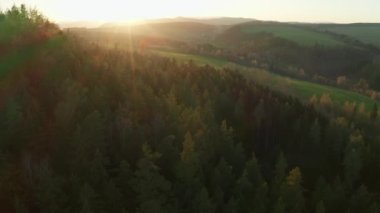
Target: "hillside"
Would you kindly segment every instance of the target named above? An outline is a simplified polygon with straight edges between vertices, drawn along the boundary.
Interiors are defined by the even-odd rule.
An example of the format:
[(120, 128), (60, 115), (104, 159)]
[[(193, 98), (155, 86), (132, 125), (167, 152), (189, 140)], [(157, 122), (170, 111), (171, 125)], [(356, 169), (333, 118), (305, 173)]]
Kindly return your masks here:
[(241, 37), (245, 39), (253, 38), (256, 35), (265, 33), (272, 34), (273, 36), (288, 40), (296, 43), (300, 45), (312, 46), (317, 45), (321, 45), (329, 47), (340, 46), (346, 45), (341, 41), (329, 35), (321, 32), (317, 32), (310, 29), (300, 24), (296, 24), (273, 22), (263, 22), (257, 21), (255, 22), (251, 22), (239, 25), (231, 28), (227, 33), (235, 31), (239, 31), (242, 33)]
[(349, 37), (315, 29), (319, 25), (296, 23), (287, 23), (254, 21), (230, 26), (225, 25), (221, 26), (211, 25), (192, 22), (176, 22), (141, 24), (128, 27), (105, 27), (89, 30), (100, 39), (110, 40), (110, 37), (118, 42), (131, 40), (135, 41), (134, 48), (140, 49), (153, 48), (169, 49), (180, 52), (218, 57), (242, 65), (264, 69), (285, 76), (355, 91), (371, 97), (380, 97), (378, 90), (380, 90), (380, 65), (378, 61), (380, 50)]
[[(139, 36), (148, 37), (149, 42), (145, 42), (146, 38), (142, 39), (145, 47), (159, 47), (187, 53), (222, 57), (228, 60), (246, 66), (258, 67), (276, 73), (298, 79), (311, 81), (317, 83), (335, 86), (360, 92), (369, 96), (380, 96), (375, 90), (380, 90), (380, 64), (377, 60), (380, 54), (380, 50), (349, 36), (330, 32), (321, 28), (336, 25), (322, 24), (287, 23), (254, 21), (230, 25), (217, 25), (198, 23), (193, 19), (179, 18), (164, 22), (157, 19), (157, 23), (139, 24), (127, 27), (102, 27), (91, 31), (93, 32), (112, 33), (112, 35), (125, 33), (125, 38), (132, 37), (139, 41)], [(155, 39), (171, 40), (165, 43), (156, 41)], [(338, 79), (346, 79), (344, 83), (338, 82)], [(174, 22), (174, 20), (182, 20), (182, 22)]]
[(379, 48), (380, 48), (380, 24), (366, 24), (362, 23), (364, 24), (332, 24), (318, 25), (314, 27), (317, 29), (323, 31), (331, 32), (339, 35), (343, 35), (357, 40), (364, 43), (373, 45)]
[(380, 105), (380, 101), (374, 100), (364, 95), (354, 92), (338, 88), (305, 81), (292, 79), (290, 78), (275, 74), (269, 72), (261, 69), (251, 68), (233, 63), (223, 59), (208, 56), (194, 55), (169, 51), (157, 50), (153, 50), (153, 53), (170, 58), (173, 58), (181, 62), (185, 63), (191, 60), (195, 63), (201, 65), (210, 65), (219, 68), (227, 67), (240, 70), (242, 74), (250, 79), (263, 85), (267, 86), (273, 90), (281, 92), (285, 94), (291, 95), (301, 100), (305, 103), (308, 103), (313, 96), (320, 97), (326, 94), (329, 94), (333, 103), (342, 106), (348, 103), (353, 104), (359, 107), (359, 106), (363, 105), (367, 111), (368, 110), (372, 109), (373, 105), (376, 104)]
[[(275, 90), (267, 85), (266, 80), (285, 81), (280, 75), (267, 79), (241, 69), (241, 65), (226, 66), (226, 59), (164, 51), (159, 48), (135, 49), (141, 39), (138, 35), (131, 40), (130, 34), (80, 29), (61, 31), (36, 11), (14, 6), (0, 15), (0, 50), (0, 161), (0, 206), (2, 212), (51, 212), (58, 213), (77, 212), (186, 213), (277, 212), (281, 213), (328, 212), (379, 213), (380, 173), (380, 113), (376, 103), (367, 111), (349, 103), (342, 106), (335, 104), (327, 93), (305, 103), (281, 90)], [(203, 51), (212, 50), (211, 46), (201, 46)], [(191, 29), (194, 24), (184, 24), (184, 28)], [(162, 57), (170, 53), (174, 58)], [(152, 49), (160, 54), (152, 54)]]
[(166, 23), (157, 23), (139, 24), (131, 26), (105, 27), (98, 28), (97, 31), (106, 32), (112, 32), (125, 33), (142, 36), (146, 36), (160, 38), (170, 39), (180, 41), (200, 43), (213, 41), (214, 37), (221, 27), (205, 24), (194, 22), (168, 22)]
[[(166, 23), (170, 23), (187, 22), (204, 24), (211, 25), (223, 25), (234, 25), (252, 21), (255, 19), (243, 18), (226, 17), (210, 18), (193, 18), (181, 17), (177, 17), (175, 18), (169, 18), (157, 19), (145, 20), (137, 21), (136, 23), (132, 23), (132, 25), (149, 24)], [(99, 27), (102, 27), (100, 28), (118, 27), (122, 27), (126, 25), (128, 25), (128, 23), (118, 22), (120, 23), (110, 22), (109, 23), (105, 23)]]
[[(359, 41), (327, 32), (316, 30), (316, 25), (304, 24), (277, 23), (259, 22), (253, 22), (234, 26), (219, 34), (215, 40), (215, 44), (231, 51), (229, 55), (234, 58), (236, 62), (251, 65), (259, 64), (261, 67), (280, 74), (325, 84), (340, 86), (336, 82), (339, 77), (343, 77), (349, 79), (366, 79), (371, 89), (380, 90), (380, 67), (377, 59), (380, 54), (379, 50), (369, 46)], [(358, 81), (352, 81), (349, 87), (354, 88)]]

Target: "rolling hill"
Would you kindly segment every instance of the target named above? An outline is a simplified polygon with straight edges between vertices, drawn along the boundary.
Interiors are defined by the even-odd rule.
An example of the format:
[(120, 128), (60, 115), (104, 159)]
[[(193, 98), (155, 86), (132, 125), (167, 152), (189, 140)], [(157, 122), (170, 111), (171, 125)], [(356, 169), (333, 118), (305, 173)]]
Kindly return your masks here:
[(152, 23), (132, 25), (114, 26), (104, 26), (97, 29), (95, 31), (103, 32), (122, 33), (126, 33), (141, 36), (145, 36), (158, 38), (162, 38), (180, 41), (201, 43), (208, 42), (212, 41), (216, 35), (219, 31), (225, 27), (221, 26), (218, 26), (200, 23), (194, 22), (159, 22), (157, 23)]
[[(208, 43), (201, 45), (187, 41), (198, 39), (202, 42), (208, 41), (198, 34), (207, 33), (211, 25), (188, 23), (157, 24), (140, 29), (123, 31), (78, 29), (61, 31), (33, 10), (29, 11), (22, 5), (0, 14), (0, 107), (0, 204), (2, 212), (90, 212), (185, 213), (276, 212), (280, 213), (327, 212), (379, 213), (380, 173), (380, 112), (375, 102), (360, 94), (328, 86), (297, 80), (243, 65), (251, 56), (268, 63), (268, 70), (273, 70), (279, 61), (297, 65), (295, 58), (319, 60), (332, 66), (324, 57), (344, 53), (342, 58), (348, 61), (354, 58), (347, 52), (333, 52), (340, 48), (333, 45), (324, 51), (325, 46), (316, 45), (311, 47), (268, 33), (260, 33), (241, 43), (235, 41), (236, 48), (220, 48)], [(159, 44), (136, 49), (144, 40)], [(306, 104), (311, 95), (322, 96), (313, 100)], [(361, 106), (346, 102), (367, 104), (367, 111)], [(252, 31), (246, 32), (234, 31), (251, 37)]]
[[(255, 19), (246, 18), (228, 17), (205, 18), (197, 18), (181, 17), (177, 17), (175, 18), (167, 18), (155, 19), (138, 21), (131, 25), (151, 24), (164, 23), (170, 23), (187, 22), (198, 23), (212, 25), (233, 25), (254, 21)], [(128, 23), (122, 22), (108, 22), (98, 27), (104, 28), (111, 27), (121, 27), (125, 25), (128, 25)]]
[(355, 39), (364, 43), (370, 44), (376, 46), (376, 47), (380, 47), (380, 24), (325, 24), (323, 25), (317, 25), (316, 28), (320, 30), (334, 33), (347, 36)]
[[(198, 19), (179, 18), (175, 19), (162, 19), (155, 22), (128, 26), (104, 26), (90, 31), (104, 34), (103, 38), (108, 41), (111, 35), (119, 40), (126, 40), (131, 39), (144, 44), (149, 48), (163, 47), (193, 54), (216, 56), (221, 57), (238, 64), (263, 68), (278, 74), (319, 83), (337, 86), (337, 78), (342, 76), (347, 78), (348, 87), (352, 89), (359, 83), (360, 79), (364, 79), (371, 89), (380, 90), (380, 63), (377, 62), (380, 54), (380, 50), (370, 46), (350, 36), (331, 32), (325, 29), (335, 27), (346, 28), (354, 25), (315, 24), (254, 21), (239, 23), (246, 19), (231, 19), (227, 18), (213, 19)], [(159, 40), (170, 40), (170, 42), (156, 42)], [(228, 25), (234, 21), (239, 24)], [(369, 30), (367, 35), (374, 35)], [(360, 28), (364, 31), (371, 28)], [(147, 36), (150, 42), (145, 42)], [(224, 21), (225, 25), (218, 25)], [(103, 40), (99, 37), (98, 41)]]
[[(316, 28), (323, 25), (282, 23), (274, 22), (251, 22), (233, 26), (217, 36), (215, 43), (217, 46), (232, 50), (233, 54), (242, 63), (249, 65), (252, 61), (259, 62), (272, 71), (294, 77), (303, 78), (305, 72), (309, 80), (316, 79), (321, 79), (320, 83), (334, 84), (339, 76), (345, 76), (351, 79), (357, 79), (356, 82), (351, 82), (351, 87), (361, 79), (367, 80), (371, 88), (376, 89), (380, 89), (380, 67), (377, 59), (380, 54), (380, 50), (348, 36), (338, 34), (320, 30)], [(299, 70), (303, 70), (301, 74), (297, 73)]]
[(243, 33), (247, 35), (256, 35), (262, 33), (268, 33), (280, 38), (282, 38), (296, 43), (302, 45), (312, 46), (313, 45), (318, 44), (326, 46), (341, 46), (345, 45), (343, 42), (338, 40), (327, 34), (321, 32), (317, 32), (298, 24), (294, 24), (271, 22), (249, 22), (251, 23), (242, 24), (236, 27)]
[(190, 60), (199, 65), (209, 65), (218, 68), (227, 67), (240, 70), (247, 78), (252, 79), (270, 88), (296, 97), (306, 102), (315, 94), (318, 98), (324, 94), (329, 94), (335, 104), (342, 105), (347, 102), (352, 103), (356, 103), (357, 105), (364, 104), (367, 110), (370, 110), (375, 103), (380, 105), (380, 101), (376, 101), (364, 95), (354, 92), (341, 89), (334, 87), (298, 80), (271, 73), (261, 69), (245, 67), (228, 61), (224, 59), (220, 58), (182, 53), (170, 51), (154, 50), (152, 52), (161, 56), (172, 58), (184, 63), (190, 62)]

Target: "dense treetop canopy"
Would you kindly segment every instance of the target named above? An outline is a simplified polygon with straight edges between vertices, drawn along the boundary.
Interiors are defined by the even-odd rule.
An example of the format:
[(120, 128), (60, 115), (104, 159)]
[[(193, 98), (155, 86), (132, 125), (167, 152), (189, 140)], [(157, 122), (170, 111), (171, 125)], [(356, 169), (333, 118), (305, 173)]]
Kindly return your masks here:
[(332, 104), (327, 96), (305, 104), (292, 97), (270, 90), (236, 70), (224, 68), (216, 69), (208, 65), (198, 66), (191, 61), (184, 63), (144, 52), (107, 48), (61, 31), (35, 12), (15, 7), (1, 14), (0, 26), (7, 26), (8, 31), (1, 31), (0, 52), (0, 189), (0, 205), (4, 212), (240, 212), (359, 212), (370, 213), (379, 211), (378, 202), (380, 167), (380, 127), (376, 108), (369, 114), (356, 109), (346, 110)]

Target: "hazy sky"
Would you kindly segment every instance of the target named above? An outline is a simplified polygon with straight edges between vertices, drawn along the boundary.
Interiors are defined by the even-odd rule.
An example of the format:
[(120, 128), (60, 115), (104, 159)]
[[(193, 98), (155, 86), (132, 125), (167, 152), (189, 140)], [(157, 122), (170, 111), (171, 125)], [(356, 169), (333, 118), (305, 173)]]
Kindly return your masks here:
[(265, 20), (312, 22), (380, 22), (380, 0), (0, 0), (0, 9), (9, 8), (11, 5), (24, 3), (29, 6), (35, 7), (52, 20), (57, 22), (64, 21), (87, 20), (102, 21), (129, 20), (153, 18), (182, 16), (203, 17), (228, 16), (233, 17), (247, 17)]

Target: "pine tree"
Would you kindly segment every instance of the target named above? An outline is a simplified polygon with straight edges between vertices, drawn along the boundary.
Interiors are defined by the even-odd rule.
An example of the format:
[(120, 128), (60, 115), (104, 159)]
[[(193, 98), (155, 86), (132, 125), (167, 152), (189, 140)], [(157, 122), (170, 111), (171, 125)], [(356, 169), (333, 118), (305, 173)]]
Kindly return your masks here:
[(62, 187), (62, 182), (59, 178), (54, 176), (52, 171), (47, 161), (43, 161), (37, 168), (35, 172), (37, 177), (36, 178), (36, 182), (34, 183), (36, 194), (37, 201), (40, 208), (42, 212), (59, 212), (63, 207), (64, 209), (63, 202), (65, 201), (61, 187)]
[(273, 207), (273, 211), (271, 212), (276, 213), (284, 213), (286, 212), (285, 207), (285, 205), (283, 199), (280, 197), (275, 203)]
[(362, 136), (360, 132), (357, 131), (352, 134), (350, 138), (350, 142), (347, 145), (344, 154), (344, 160), (343, 158), (344, 168), (345, 180), (348, 185), (350, 186), (359, 178), (361, 167), (362, 169), (362, 151), (364, 143)]
[(258, 162), (254, 153), (253, 152), (252, 157), (248, 162), (247, 160), (245, 167), (245, 171), (247, 174), (248, 178), (252, 184), (255, 189), (259, 188), (264, 182), (264, 178), (262, 176), (260, 168)]
[(251, 160), (247, 161), (242, 176), (237, 180), (235, 189), (234, 191), (235, 195), (238, 199), (239, 204), (241, 212), (245, 212), (251, 210), (255, 212), (265, 212), (266, 208), (268, 192), (268, 188), (266, 183), (262, 175), (256, 158), (253, 152)]
[(122, 200), (122, 195), (119, 189), (117, 188), (112, 180), (109, 180), (105, 186), (104, 193), (105, 207), (107, 210), (107, 212), (120, 212), (122, 209), (122, 204), (123, 198)]
[(346, 200), (345, 189), (340, 178), (338, 176), (332, 185), (331, 183), (332, 192), (329, 196), (328, 201), (329, 199), (329, 206), (328, 204), (329, 210), (329, 211), (338, 212), (346, 212), (348, 206)]
[(195, 147), (195, 143), (192, 138), (192, 136), (190, 132), (187, 132), (185, 136), (185, 141), (184, 139), (183, 146), (181, 155), (181, 159), (184, 161), (185, 161), (189, 160), (194, 152)]
[(96, 201), (97, 195), (94, 190), (89, 184), (85, 183), (82, 187), (81, 192), (81, 196), (80, 194), (81, 200), (81, 208), (80, 213), (90, 213), (95, 212), (97, 208), (96, 205)]
[(159, 173), (159, 168), (154, 161), (160, 156), (158, 153), (154, 153), (146, 146), (142, 149), (144, 149), (144, 158), (140, 159), (137, 165), (137, 169), (135, 172), (134, 178), (132, 181), (132, 185), (134, 190), (136, 194), (136, 198), (138, 206), (137, 208), (137, 212), (145, 213), (154, 212), (168, 212), (170, 208), (169, 202), (171, 195), (171, 183), (164, 177)]
[(204, 187), (202, 187), (195, 197), (195, 198), (193, 202), (193, 212), (208, 213), (216, 212), (215, 211), (215, 207), (212, 201), (206, 188)]
[(133, 188), (131, 183), (134, 175), (132, 170), (130, 167), (129, 163), (126, 161), (121, 161), (120, 164), (119, 169), (119, 173), (115, 181), (116, 187), (121, 194), (121, 198), (123, 199), (122, 205), (125, 210), (130, 208), (131, 206), (132, 201), (136, 196), (134, 193)]
[(325, 208), (324, 203), (325, 202), (321, 201), (317, 204), (316, 211), (314, 212), (319, 213), (325, 213)]
[(223, 206), (223, 211), (221, 212), (226, 213), (237, 213), (242, 211), (239, 211), (239, 202), (235, 197), (231, 197), (227, 203)]
[(378, 116), (378, 107), (376, 103), (375, 103), (372, 109), (370, 114), (370, 118), (373, 120), (377, 120), (376, 119)]
[(287, 162), (283, 153), (281, 152), (279, 156), (275, 165), (272, 183), (271, 184), (271, 196), (272, 202), (277, 202), (283, 190), (283, 186), (285, 181), (287, 166)]
[(378, 213), (379, 211), (379, 207), (377, 203), (374, 203), (370, 206), (369, 213)]
[(14, 203), (14, 212), (17, 213), (26, 213), (30, 212), (28, 210), (22, 202), (18, 197), (16, 197)]
[(361, 185), (356, 191), (353, 195), (351, 199), (351, 208), (352, 212), (367, 212), (366, 209), (368, 210), (368, 209), (371, 205), (372, 202), (370, 193), (368, 192), (367, 188), (363, 185)]
[(274, 177), (274, 185), (278, 186), (279, 185), (282, 183), (286, 176), (287, 164), (287, 162), (283, 153), (280, 153), (279, 157), (278, 158), (277, 162), (275, 166)]
[(302, 179), (301, 171), (300, 171), (299, 167), (296, 167), (289, 172), (289, 174), (286, 179), (286, 183), (287, 183), (285, 192), (284, 196), (284, 200), (287, 207), (290, 211), (296, 213), (300, 213), (304, 211), (304, 205), (305, 201), (303, 195), (303, 189), (301, 185)]
[(320, 145), (321, 137), (321, 128), (319, 124), (319, 121), (317, 120), (315, 120), (310, 130), (310, 138), (312, 142), (315, 145), (313, 146), (318, 146)]
[(251, 209), (252, 202), (253, 198), (253, 192), (254, 190), (253, 185), (250, 181), (248, 175), (248, 173), (245, 169), (242, 175), (237, 181), (235, 188), (235, 195), (239, 204), (239, 212), (245, 212)]
[[(316, 184), (314, 189), (312, 193), (312, 202), (313, 204), (317, 209), (320, 202), (324, 201), (328, 201), (329, 198), (332, 193), (332, 191), (330, 187), (323, 177), (320, 177)], [(325, 202), (322, 203), (325, 205)]]
[(106, 160), (104, 156), (98, 149), (95, 153), (91, 162), (89, 162), (89, 172), (87, 177), (86, 177), (90, 184), (98, 188), (99, 186), (99, 188), (105, 184), (108, 178), (108, 173), (105, 167), (107, 163), (107, 158)]
[[(213, 176), (212, 181), (212, 183), (214, 191), (220, 189), (223, 193), (225, 196), (231, 195), (232, 189), (233, 184), (234, 186), (234, 178), (232, 170), (232, 166), (230, 165), (222, 158), (219, 162), (217, 166), (215, 167)], [(224, 201), (228, 201), (229, 197), (224, 197)]]

